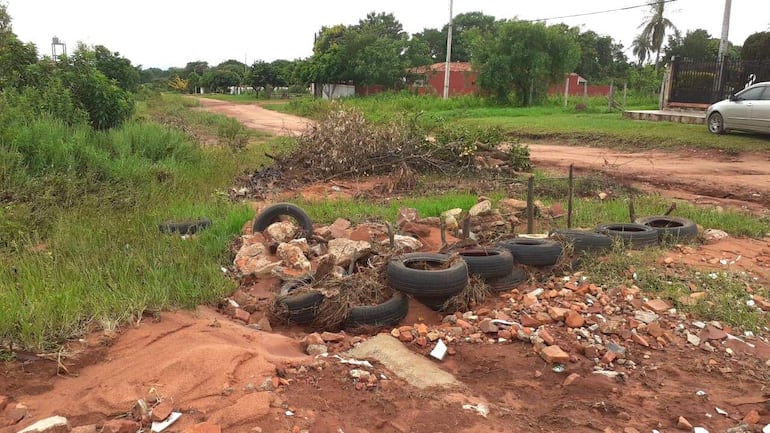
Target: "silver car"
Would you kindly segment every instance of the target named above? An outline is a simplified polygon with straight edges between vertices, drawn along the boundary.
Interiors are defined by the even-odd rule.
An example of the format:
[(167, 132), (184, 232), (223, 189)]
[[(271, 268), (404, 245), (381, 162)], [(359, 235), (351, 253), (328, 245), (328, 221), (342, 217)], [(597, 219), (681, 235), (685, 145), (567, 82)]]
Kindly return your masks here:
[(710, 132), (717, 134), (721, 134), (728, 130), (737, 130), (764, 133), (770, 133), (770, 82), (760, 82), (732, 95), (728, 99), (712, 104), (706, 112), (707, 125)]

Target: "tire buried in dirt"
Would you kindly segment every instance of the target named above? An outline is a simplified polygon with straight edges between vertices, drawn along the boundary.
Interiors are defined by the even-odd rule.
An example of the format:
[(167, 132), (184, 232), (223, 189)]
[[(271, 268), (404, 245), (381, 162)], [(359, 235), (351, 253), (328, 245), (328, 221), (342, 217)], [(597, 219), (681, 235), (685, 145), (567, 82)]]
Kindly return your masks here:
[(197, 220), (166, 221), (158, 225), (160, 233), (187, 235), (195, 234), (211, 226), (211, 220), (207, 218), (201, 218)]
[(527, 280), (527, 274), (521, 267), (513, 267), (509, 273), (502, 277), (488, 280), (485, 282), (488, 288), (494, 293), (499, 293), (509, 291), (516, 287)]
[(698, 236), (698, 228), (695, 222), (687, 218), (666, 216), (649, 216), (636, 219), (636, 223), (651, 227), (657, 231), (659, 241), (664, 242), (675, 242), (691, 240)]
[(474, 247), (472, 248), (464, 248), (458, 251), (461, 258), (466, 262), (469, 274), (478, 276), (485, 280), (504, 277), (510, 273), (513, 268), (514, 259), (511, 253), (507, 249), (499, 247)]
[(304, 230), (306, 238), (312, 235), (313, 224), (311, 220), (304, 210), (294, 204), (288, 203), (277, 203), (266, 208), (256, 217), (253, 226), (254, 233), (263, 231), (274, 222), (278, 221), (278, 218), (282, 216), (289, 216), (295, 219), (299, 225)]
[(580, 254), (586, 251), (590, 253), (606, 251), (612, 249), (612, 240), (608, 235), (592, 231), (571, 229), (556, 229), (551, 232), (550, 237), (560, 242), (566, 247), (571, 246), (573, 254)]
[(397, 324), (407, 315), (408, 309), (408, 297), (402, 293), (396, 292), (391, 299), (375, 306), (358, 306), (351, 308), (343, 325), (344, 328), (353, 328), (361, 326), (391, 326)]
[(308, 283), (302, 280), (297, 280), (288, 282), (281, 287), (276, 302), (280, 309), (285, 309), (287, 321), (291, 324), (310, 324), (315, 318), (321, 304), (325, 298), (322, 294), (317, 292), (301, 293), (292, 293), (296, 290), (301, 288)]
[(658, 244), (658, 232), (654, 229), (645, 225), (634, 223), (610, 223), (597, 226), (597, 232), (606, 234), (612, 238), (622, 241), (628, 247), (634, 249), (640, 249), (656, 245)]
[(551, 239), (531, 238), (515, 238), (513, 239), (499, 241), (498, 245), (509, 250), (512, 253), (515, 263), (532, 266), (551, 266), (556, 264), (559, 260), (563, 252), (563, 248), (561, 244)]
[[(387, 263), (386, 268), (389, 286), (394, 289), (414, 296), (434, 299), (439, 298), (445, 299), (455, 295), (462, 291), (468, 283), (468, 267), (464, 260), (457, 260), (450, 262), (450, 257), (444, 254), (419, 252), (405, 254), (394, 257)], [(418, 268), (423, 267), (427, 269)]]

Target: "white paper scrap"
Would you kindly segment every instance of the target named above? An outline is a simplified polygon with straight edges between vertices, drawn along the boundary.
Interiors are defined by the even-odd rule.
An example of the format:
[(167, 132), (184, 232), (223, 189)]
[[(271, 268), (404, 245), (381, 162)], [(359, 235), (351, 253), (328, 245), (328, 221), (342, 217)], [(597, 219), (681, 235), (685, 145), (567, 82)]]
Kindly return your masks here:
[(447, 352), (447, 347), (445, 343), (440, 339), (439, 339), (436, 345), (432, 351), (430, 352), (430, 356), (431, 356), (438, 360), (443, 360), (443, 359)]

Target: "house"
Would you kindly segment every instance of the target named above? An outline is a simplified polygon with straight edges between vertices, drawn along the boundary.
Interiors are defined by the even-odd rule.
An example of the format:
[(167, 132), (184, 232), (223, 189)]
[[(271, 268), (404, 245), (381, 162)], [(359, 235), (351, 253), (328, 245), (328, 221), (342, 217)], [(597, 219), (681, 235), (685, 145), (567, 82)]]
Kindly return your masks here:
[[(444, 89), (444, 81), (446, 66), (445, 62), (409, 69), (412, 86), (418, 94), (443, 95)], [(454, 62), (450, 63), (449, 96), (453, 96), (471, 94), (477, 93), (478, 89), (476, 82), (478, 75), (475, 71), (473, 71), (469, 62)]]

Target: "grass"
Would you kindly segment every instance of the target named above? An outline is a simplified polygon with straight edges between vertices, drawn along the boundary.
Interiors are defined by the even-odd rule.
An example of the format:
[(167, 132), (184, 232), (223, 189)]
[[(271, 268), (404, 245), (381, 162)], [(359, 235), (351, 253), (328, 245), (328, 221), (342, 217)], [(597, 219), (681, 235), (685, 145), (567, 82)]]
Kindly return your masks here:
[[(353, 107), (363, 111), (370, 120), (382, 122), (404, 114), (417, 116), (424, 125), (432, 125), (453, 123), (484, 128), (501, 127), (510, 138), (518, 140), (557, 140), (563, 143), (632, 149), (675, 148), (711, 149), (730, 152), (753, 151), (766, 151), (770, 140), (767, 136), (737, 133), (718, 136), (709, 133), (704, 125), (691, 125), (676, 123), (639, 121), (622, 118), (620, 111), (609, 111), (606, 97), (587, 98), (586, 110), (576, 112), (574, 108), (583, 98), (571, 98), (566, 109), (561, 99), (556, 96), (535, 107), (513, 107), (496, 105), (479, 97), (467, 96), (444, 100), (437, 97), (387, 93), (368, 97), (353, 98), (332, 102), (307, 98), (294, 99), (287, 104), (266, 104), (265, 108), (318, 119), (327, 111), (336, 107)], [(657, 109), (657, 100), (651, 96), (633, 95), (627, 100), (627, 109)]]
[[(28, 183), (23, 183), (33, 194), (0, 205), (5, 245), (0, 250), (0, 346), (42, 351), (55, 349), (62, 342), (94, 329), (110, 329), (127, 322), (137, 322), (148, 311), (191, 307), (215, 301), (234, 289), (234, 283), (222, 274), (221, 267), (230, 264), (229, 243), (254, 214), (248, 205), (229, 202), (224, 193), (237, 175), (262, 163), (262, 141), (251, 138), (251, 145), (237, 153), (226, 146), (199, 147), (182, 134), (148, 120), (152, 115), (148, 108), (168, 116), (188, 109), (190, 102), (179, 97), (166, 97), (143, 106), (137, 120), (119, 129), (91, 136), (75, 131), (75, 137), (82, 139), (80, 148), (64, 148), (55, 153), (46, 151), (34, 160), (50, 161), (40, 166), (50, 170), (51, 164), (60, 164), (56, 183), (50, 185), (46, 172), (24, 172)], [(211, 218), (213, 225), (198, 236), (188, 239), (160, 234), (158, 224), (166, 220), (196, 218), (201, 216)], [(191, 117), (205, 120), (204, 128), (228, 121), (223, 116), (194, 112)], [(51, 140), (69, 135), (68, 130), (48, 131)], [(107, 159), (87, 143), (97, 143), (99, 148), (111, 150)], [(66, 171), (71, 163), (84, 169), (73, 172)], [(39, 212), (43, 214), (38, 228), (33, 217)], [(90, 156), (80, 155), (86, 149)]]

